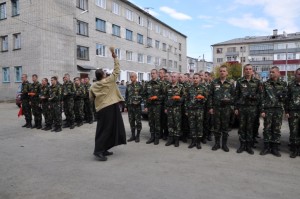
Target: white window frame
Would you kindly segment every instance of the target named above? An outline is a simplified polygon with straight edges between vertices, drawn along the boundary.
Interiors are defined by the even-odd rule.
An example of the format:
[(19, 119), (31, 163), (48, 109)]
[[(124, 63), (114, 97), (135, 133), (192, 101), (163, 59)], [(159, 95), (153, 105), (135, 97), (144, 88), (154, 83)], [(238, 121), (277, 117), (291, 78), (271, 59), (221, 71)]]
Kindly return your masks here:
[(106, 9), (106, 0), (95, 0), (95, 4), (99, 7), (104, 8), (102, 9)]
[(1, 39), (1, 52), (9, 51), (8, 50), (8, 35), (4, 35), (6, 36), (2, 36), (0, 37)]
[(10, 81), (10, 68), (8, 67), (2, 67), (2, 82), (5, 83), (9, 83)]
[(88, 10), (88, 0), (77, 0), (76, 3), (78, 8), (84, 10)]
[(133, 59), (132, 60), (133, 56), (133, 52), (131, 51), (126, 51), (126, 60), (128, 61), (132, 61)]
[(153, 38), (148, 37), (147, 38), (147, 45), (148, 47), (152, 47), (152, 42), (153, 44), (152, 39)]
[[(77, 59), (82, 60), (89, 60), (89, 47), (77, 45)], [(84, 52), (84, 56), (79, 56), (83, 51), (81, 53), (81, 49), (87, 50)]]
[(20, 8), (19, 4), (20, 6), (19, 0), (11, 0), (12, 15), (12, 16), (16, 16), (20, 14)]
[(155, 57), (155, 66), (160, 66), (161, 64), (161, 59), (159, 57)]
[(144, 43), (143, 35), (138, 33), (137, 34), (137, 43), (142, 44)]
[[(112, 33), (115, 37), (116, 36), (120, 37), (121, 33), (121, 27), (115, 24), (112, 24)], [(117, 33), (116, 35), (117, 32), (115, 32), (116, 29), (114, 27), (118, 28), (118, 35)]]
[(115, 53), (120, 60), (121, 58), (121, 49), (119, 48), (115, 48)]
[[(103, 19), (96, 18), (96, 30), (97, 30), (101, 32), (106, 32), (106, 21), (102, 20)], [(100, 24), (100, 28), (97, 27), (99, 27), (98, 24), (99, 23)], [(103, 27), (104, 29), (105, 30), (102, 29)]]
[(148, 55), (147, 58), (147, 64), (152, 64), (152, 56)]
[(141, 74), (139, 71), (138, 76), (138, 81), (142, 81), (144, 79), (143, 76), (144, 76), (142, 72)]
[(88, 36), (89, 35), (88, 32), (89, 34), (88, 27), (88, 23), (78, 20), (77, 19), (76, 32), (78, 35)]
[(160, 47), (160, 41), (156, 40), (155, 41), (155, 48), (159, 49)]
[(133, 41), (133, 31), (132, 31), (128, 29), (126, 29), (126, 40), (131, 41)]
[(157, 34), (160, 34), (161, 30), (160, 26), (158, 25), (157, 24), (155, 30)]
[(117, 15), (120, 15), (120, 5), (115, 2), (112, 2), (112, 12)]
[(144, 63), (144, 55), (142, 53), (138, 53), (138, 57), (137, 61), (140, 63)]
[(0, 20), (8, 18), (7, 17), (6, 2), (2, 3), (0, 5)]
[(105, 57), (106, 55), (106, 46), (102, 44), (96, 44), (96, 56)]
[(126, 19), (131, 20), (129, 21), (133, 21), (133, 11), (132, 11), (128, 9), (126, 9)]
[(15, 73), (15, 82), (22, 82), (21, 78), (22, 76), (22, 66), (16, 66), (14, 67)]
[(137, 23), (142, 26), (143, 26), (144, 19), (142, 18), (144, 17), (138, 16)]
[(13, 45), (14, 49), (13, 47), (14, 50), (21, 49), (21, 33), (15, 33), (17, 34), (13, 34)]

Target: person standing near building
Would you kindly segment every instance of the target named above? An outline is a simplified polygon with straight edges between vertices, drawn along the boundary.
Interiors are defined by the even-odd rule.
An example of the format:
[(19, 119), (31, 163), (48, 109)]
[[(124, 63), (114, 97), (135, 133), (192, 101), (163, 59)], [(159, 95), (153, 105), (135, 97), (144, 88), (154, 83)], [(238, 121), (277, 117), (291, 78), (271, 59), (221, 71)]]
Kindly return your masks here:
[[(206, 100), (204, 111), (204, 117), (203, 122), (204, 120), (203, 129), (203, 136), (201, 140), (205, 145), (207, 139), (207, 141), (212, 141), (212, 120), (213, 120), (212, 116), (209, 112), (208, 105), (208, 100)], [(211, 81), (211, 74), (209, 72), (205, 72), (204, 79), (205, 81), (204, 86), (206, 87), (208, 94), (207, 92), (207, 96), (209, 96), (209, 93)]]
[(89, 96), (91, 101), (95, 103), (96, 112), (97, 116), (97, 125), (95, 139), (95, 145), (94, 154), (98, 159), (100, 161), (106, 161), (108, 155), (112, 155), (114, 153), (107, 151), (116, 145), (126, 144), (126, 136), (125, 129), (121, 113), (119, 107), (118, 103), (123, 100), (117, 85), (116, 82), (120, 73), (120, 68), (119, 61), (114, 51), (114, 47), (110, 47), (110, 50), (114, 59), (114, 69), (111, 75), (107, 77), (105, 72), (101, 69), (96, 69), (95, 74), (97, 81), (91, 86)]
[(40, 96), (40, 97), (42, 112), (43, 115), (45, 120), (45, 127), (41, 129), (46, 131), (49, 130), (53, 129), (52, 128), (52, 120), (51, 113), (50, 104), (48, 100), (50, 96), (50, 89), (49, 85), (48, 80), (47, 78), (43, 78), (42, 81)]
[(130, 72), (130, 77), (131, 83), (126, 87), (125, 96), (125, 111), (128, 111), (128, 117), (130, 125), (131, 131), (131, 136), (127, 141), (129, 142), (134, 141), (138, 143), (140, 140), (140, 134), (142, 127), (141, 117), (142, 117), (141, 105), (142, 99), (143, 89), (142, 85), (138, 82), (137, 81), (137, 74), (133, 72), (131, 74)]
[(288, 119), (290, 131), (290, 138), (291, 150), (290, 157), (295, 159), (298, 154), (300, 157), (300, 68), (298, 68), (295, 72), (295, 79), (288, 85), (288, 89), (287, 96), (285, 112), (286, 112), (286, 116)]
[[(182, 123), (181, 121), (182, 127), (182, 132), (181, 139), (185, 144), (187, 141), (187, 139), (190, 135), (189, 123), (188, 116), (186, 115), (184, 107), (182, 107), (182, 112), (181, 110), (182, 116)], [(186, 89), (188, 89), (190, 85), (190, 84), (189, 80), (188, 75), (183, 74), (179, 74), (179, 84), (181, 84), (184, 88), (186, 93)]]
[(241, 153), (246, 150), (250, 155), (254, 154), (253, 149), (252, 151), (253, 141), (254, 123), (256, 119), (257, 115), (257, 109), (261, 99), (262, 89), (262, 85), (260, 81), (254, 77), (253, 73), (253, 69), (252, 65), (248, 64), (243, 67), (244, 73), (244, 77), (237, 80), (235, 92), (235, 113), (239, 119), (239, 126), (238, 135), (239, 133), (240, 146), (237, 150), (237, 153)]
[(151, 72), (151, 80), (149, 81), (145, 84), (144, 93), (145, 111), (148, 112), (148, 116), (150, 129), (151, 138), (145, 144), (149, 144), (154, 142), (155, 146), (159, 144), (160, 133), (161, 127), (161, 113), (162, 103), (164, 99), (163, 86), (161, 82), (158, 78), (158, 72), (156, 69), (152, 69)]
[(83, 125), (84, 115), (84, 101), (83, 101), (85, 94), (85, 90), (83, 86), (79, 77), (76, 77), (74, 81), (75, 87), (74, 104), (74, 108), (75, 120), (78, 127), (82, 126)]
[[(163, 140), (166, 140), (168, 136), (168, 131), (167, 118), (167, 114), (164, 112), (165, 108), (164, 102), (162, 102), (161, 115), (161, 130), (160, 135)], [(167, 72), (168, 71), (164, 68), (163, 68), (159, 70), (159, 79), (161, 80), (164, 91), (165, 89), (170, 83), (170, 82), (165, 79), (165, 75)]]
[(50, 106), (51, 114), (53, 120), (54, 128), (50, 131), (55, 132), (59, 132), (63, 129), (61, 128), (62, 124), (62, 110), (61, 104), (62, 90), (61, 86), (57, 84), (57, 77), (53, 76), (51, 79), (50, 93), (49, 102)]
[(22, 107), (23, 115), (24, 113), (26, 123), (21, 127), (31, 128), (32, 126), (32, 115), (30, 101), (30, 96), (28, 95), (29, 91), (30, 93), (31, 85), (27, 79), (27, 74), (22, 74), (22, 86), (21, 93)]
[(208, 92), (204, 85), (200, 83), (201, 81), (200, 74), (196, 73), (193, 76), (194, 82), (187, 90), (186, 94), (185, 103), (185, 112), (189, 119), (189, 124), (191, 135), (192, 141), (188, 148), (198, 147), (197, 148), (197, 149), (201, 149), (201, 142), (203, 135), (204, 114), (205, 106), (207, 100), (208, 94), (207, 96)]
[(89, 90), (91, 86), (90, 82), (90, 78), (88, 77), (86, 77), (84, 81), (85, 94), (84, 99), (84, 111), (85, 121), (90, 124), (92, 124), (94, 120), (93, 115), (93, 104), (90, 102), (89, 97)]
[(215, 144), (212, 148), (214, 151), (220, 148), (220, 139), (222, 136), (222, 148), (225, 152), (229, 152), (229, 149), (227, 145), (227, 141), (229, 134), (230, 117), (231, 111), (231, 106), (234, 100), (234, 85), (227, 79), (228, 73), (226, 65), (221, 65), (219, 71), (220, 77), (216, 79), (211, 83), (210, 89), (209, 104), (208, 102), (209, 112), (213, 115), (214, 123), (214, 128)]
[(260, 153), (260, 155), (265, 155), (270, 152), (277, 157), (280, 157), (279, 148), (281, 134), (280, 130), (281, 130), (282, 121), (283, 117), (283, 111), (284, 105), (286, 98), (287, 88), (287, 84), (283, 81), (280, 80), (280, 72), (278, 66), (273, 66), (270, 70), (270, 77), (263, 85), (263, 94), (261, 108), (261, 115), (264, 120), (264, 128), (263, 132), (264, 146), (263, 150)]
[(35, 74), (33, 74), (32, 77), (32, 82), (30, 92), (30, 100), (32, 111), (32, 115), (33, 113), (35, 124), (31, 127), (34, 128), (41, 129), (42, 127), (42, 111), (40, 105), (40, 100), (39, 96), (41, 91), (41, 85), (38, 80), (38, 76)]
[(73, 82), (70, 80), (70, 76), (69, 74), (65, 74), (64, 77), (64, 82), (62, 86), (63, 100), (63, 105), (64, 111), (66, 118), (66, 123), (63, 127), (68, 128), (66, 127), (70, 127), (70, 129), (73, 129), (75, 127), (74, 123), (75, 119), (74, 110), (74, 98), (75, 90)]
[(178, 82), (179, 74), (175, 72), (171, 73), (172, 83), (165, 88), (165, 113), (167, 114), (168, 128), (169, 134), (167, 143), (164, 145), (169, 146), (173, 144), (174, 144), (175, 148), (179, 146), (179, 139), (182, 134), (181, 124), (182, 120), (182, 108), (184, 101), (185, 90), (183, 86), (184, 85), (179, 84)]

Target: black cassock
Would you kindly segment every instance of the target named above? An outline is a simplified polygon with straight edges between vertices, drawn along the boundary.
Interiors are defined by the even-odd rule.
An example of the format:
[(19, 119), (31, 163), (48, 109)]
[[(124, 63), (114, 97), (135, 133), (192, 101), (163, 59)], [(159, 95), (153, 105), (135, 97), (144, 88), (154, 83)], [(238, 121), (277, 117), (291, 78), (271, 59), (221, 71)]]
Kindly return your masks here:
[(95, 145), (94, 154), (98, 154), (108, 150), (115, 146), (121, 145), (122, 144), (126, 144), (126, 136), (125, 129), (122, 116), (120, 110), (118, 103), (111, 105), (102, 109), (96, 113), (97, 115), (97, 124), (95, 140)]

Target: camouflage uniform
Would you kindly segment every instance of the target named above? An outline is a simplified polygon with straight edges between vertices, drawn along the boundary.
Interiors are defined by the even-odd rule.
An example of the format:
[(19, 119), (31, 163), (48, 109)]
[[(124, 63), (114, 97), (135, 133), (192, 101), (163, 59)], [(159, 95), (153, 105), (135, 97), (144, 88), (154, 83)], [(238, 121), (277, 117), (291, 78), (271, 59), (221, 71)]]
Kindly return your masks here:
[(81, 126), (83, 124), (84, 116), (84, 103), (83, 98), (84, 98), (86, 94), (85, 92), (85, 88), (81, 84), (79, 85), (75, 85), (75, 89), (74, 104), (74, 108), (75, 120), (77, 124), (77, 126)]
[(259, 154), (263, 155), (267, 154), (271, 149), (273, 154), (277, 156), (281, 156), (278, 151), (278, 146), (280, 142), (281, 133), (280, 131), (282, 123), (283, 115), (283, 109), (287, 91), (287, 87), (286, 83), (280, 80), (275, 81), (269, 78), (263, 85), (263, 94), (262, 99), (261, 112), (266, 114), (264, 118), (264, 128), (263, 132), (264, 142), (264, 150)]
[(40, 98), (41, 97), (45, 97), (44, 99), (40, 99), (41, 101), (42, 113), (44, 117), (45, 121), (45, 125), (47, 125), (42, 129), (45, 130), (50, 130), (52, 126), (52, 124), (51, 109), (49, 107), (50, 105), (49, 100), (48, 100), (50, 96), (50, 88), (47, 84), (46, 86), (41, 86)]
[(210, 93), (208, 105), (209, 109), (213, 109), (214, 111), (213, 117), (214, 125), (213, 129), (214, 129), (215, 142), (216, 142), (212, 150), (216, 150), (221, 147), (220, 146), (220, 138), (222, 135), (222, 149), (227, 152), (229, 151), (228, 147), (227, 146), (227, 139), (229, 135), (228, 132), (229, 132), (230, 116), (232, 111), (231, 106), (233, 104), (234, 98), (234, 86), (230, 81), (226, 79), (223, 83), (221, 82), (220, 78), (214, 80), (211, 84), (210, 89)]
[[(164, 139), (166, 139), (167, 138), (169, 133), (168, 130), (167, 120), (168, 116), (167, 115), (164, 111), (165, 109), (165, 105), (163, 101), (161, 111), (161, 129), (160, 136)], [(170, 84), (170, 82), (165, 80), (163, 80), (162, 83), (163, 86), (163, 90), (165, 90), (167, 86), (171, 85)]]
[(91, 84), (84, 84), (85, 91), (84, 104), (84, 114), (86, 122), (91, 123), (89, 124), (93, 123), (93, 104), (89, 99), (89, 89), (91, 86)]
[(31, 88), (31, 84), (27, 81), (22, 83), (21, 97), (22, 103), (22, 110), (25, 117), (26, 123), (26, 124), (22, 126), (25, 127), (30, 128), (31, 126), (32, 116), (30, 103), (30, 98), (28, 94), (29, 93)]
[[(182, 108), (182, 124), (181, 122), (182, 128), (182, 141), (184, 142), (188, 142), (186, 141), (187, 139), (190, 135), (189, 123), (189, 119), (187, 115), (186, 114), (184, 107), (183, 105)], [(184, 91), (186, 94), (187, 89), (192, 85), (188, 82), (183, 82), (185, 83), (179, 83), (184, 87)]]
[(63, 105), (64, 111), (66, 118), (67, 123), (66, 123), (65, 127), (69, 127), (70, 125), (73, 129), (74, 127), (75, 116), (74, 113), (74, 97), (75, 91), (74, 84), (70, 81), (66, 82), (64, 82), (62, 86), (63, 100)]
[[(206, 143), (206, 140), (211, 141), (212, 141), (212, 134), (211, 136), (213, 129), (212, 120), (212, 116), (210, 113), (209, 115), (208, 100), (205, 100), (206, 102), (204, 106), (204, 112), (203, 117), (204, 115), (203, 124), (203, 135), (202, 139), (201, 139), (203, 143)], [(210, 84), (211, 83), (206, 82), (202, 85), (205, 86), (207, 93), (207, 97), (209, 96)]]
[[(200, 142), (203, 135), (204, 114), (205, 105), (207, 100), (208, 94), (207, 88), (202, 84), (198, 84), (200, 85), (193, 85), (188, 89), (186, 93), (185, 106), (185, 111), (188, 115), (189, 119), (189, 124), (192, 140), (192, 142), (189, 148), (193, 148), (195, 145), (200, 150), (201, 146)], [(196, 97), (200, 95), (201, 95), (205, 98), (201, 99), (197, 99)]]
[(241, 145), (237, 152), (240, 153), (244, 150), (251, 154), (254, 154), (251, 148), (253, 141), (254, 123), (257, 117), (257, 109), (260, 102), (262, 90), (262, 86), (261, 81), (253, 77), (248, 81), (245, 77), (241, 77), (243, 78), (238, 79), (236, 84), (235, 97), (235, 110), (239, 110), (239, 128), (238, 132)]
[(50, 90), (50, 98), (48, 99), (49, 101), (50, 106), (51, 114), (53, 120), (54, 128), (52, 131), (56, 131), (57, 132), (61, 131), (62, 119), (62, 109), (61, 104), (62, 90), (61, 86), (57, 84), (58, 85), (51, 85)]
[(285, 110), (288, 115), (289, 113), (288, 123), (289, 121), (290, 135), (291, 153), (290, 158), (294, 158), (298, 155), (300, 155), (300, 83), (295, 81), (291, 82), (288, 87), (286, 105)]
[[(141, 128), (142, 130), (141, 115), (142, 115), (141, 106), (142, 99), (143, 89), (142, 85), (138, 82), (135, 83), (133, 83), (129, 84), (126, 88), (125, 95), (125, 106), (128, 110), (128, 116), (132, 135), (130, 139), (128, 140), (129, 142), (134, 140), (139, 143), (139, 139)], [(135, 135), (135, 130), (137, 130), (137, 135)]]
[[(161, 105), (164, 99), (163, 91), (163, 87), (161, 82), (158, 78), (157, 80), (152, 80), (148, 81), (145, 85), (143, 97), (146, 99), (144, 100), (145, 104), (145, 108), (148, 108), (148, 116), (150, 129), (151, 137), (147, 142), (149, 144), (153, 142), (155, 143), (153, 144), (158, 144), (159, 142), (161, 126)], [(154, 100), (149, 99), (154, 96), (158, 97)]]
[(40, 105), (40, 100), (39, 96), (41, 91), (41, 84), (37, 81), (38, 82), (33, 82), (31, 85), (31, 93), (35, 93), (35, 95), (31, 96), (30, 97), (32, 111), (33, 117), (34, 115), (35, 126), (32, 127), (38, 129), (42, 128), (42, 111)]

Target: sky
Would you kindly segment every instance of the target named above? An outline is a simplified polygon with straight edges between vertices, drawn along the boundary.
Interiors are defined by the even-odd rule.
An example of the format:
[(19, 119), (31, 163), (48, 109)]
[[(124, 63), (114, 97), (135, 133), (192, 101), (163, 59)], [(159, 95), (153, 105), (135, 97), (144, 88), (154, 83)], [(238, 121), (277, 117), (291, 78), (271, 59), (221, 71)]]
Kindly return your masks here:
[(204, 54), (205, 61), (212, 61), (212, 50), (211, 45), (236, 38), (242, 38), (248, 36), (264, 36), (271, 35), (274, 29), (278, 29), (278, 34), (283, 34), (283, 31), (290, 33), (300, 32), (300, 0), (150, 0), (129, 0), (133, 3), (143, 9), (148, 7), (150, 14), (187, 36), (187, 56), (202, 59)]

